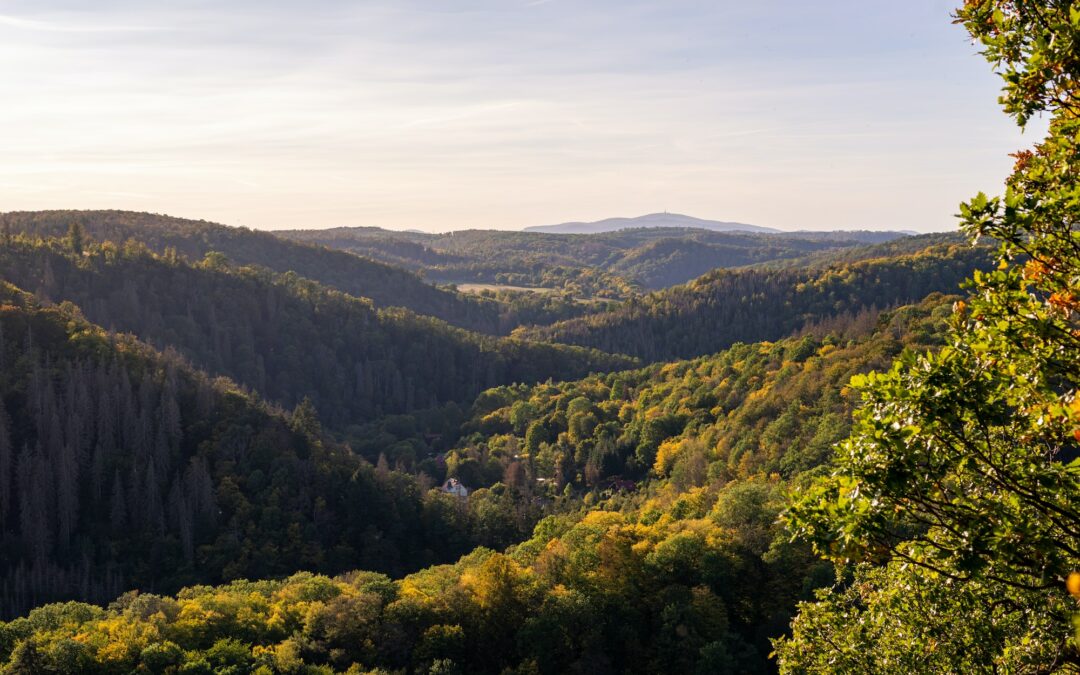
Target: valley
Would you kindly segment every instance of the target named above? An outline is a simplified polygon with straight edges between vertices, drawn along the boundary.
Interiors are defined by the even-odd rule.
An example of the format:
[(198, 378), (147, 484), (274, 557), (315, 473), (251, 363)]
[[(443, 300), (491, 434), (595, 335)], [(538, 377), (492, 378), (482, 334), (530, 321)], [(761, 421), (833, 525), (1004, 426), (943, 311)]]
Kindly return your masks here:
[[(422, 671), (447, 658), (493, 669), (532, 664), (548, 673), (572, 667), (588, 652), (614, 670), (710, 667), (767, 673), (772, 627), (833, 574), (805, 545), (789, 542), (775, 520), (786, 493), (828, 464), (835, 443), (847, 436), (856, 400), (845, 386), (851, 375), (884, 368), (905, 349), (937, 349), (961, 279), (991, 262), (988, 250), (927, 238), (812, 250), (802, 265), (716, 271), (685, 285), (604, 303), (572, 302), (578, 317), (512, 327), (510, 338), (468, 330), (422, 314), (430, 297), (506, 320), (521, 295), (558, 300), (558, 290), (482, 287), (423, 291), (419, 276), (398, 308), (347, 292), (387, 288), (379, 275), (356, 279), (343, 271), (376, 263), (340, 261), (354, 255), (268, 239), (228, 228), (192, 223), (190, 235), (172, 219), (142, 214), (82, 212), (61, 232), (56, 213), (1, 215), (0, 266), (6, 287), (0, 333), (5, 376), (0, 385), (0, 513), (5, 533), (0, 612), (17, 619), (0, 627), (7, 642), (36, 632), (47, 611), (51, 637), (35, 657), (53, 662), (74, 634), (84, 635), (74, 653), (88, 671), (99, 667), (114, 630), (159, 637), (124, 640), (117, 667), (176, 662), (286, 669), (290, 659), (339, 670), (352, 663)], [(203, 624), (196, 639), (179, 617), (223, 602), (227, 623), (249, 615), (242, 651), (227, 624)], [(307, 280), (275, 252), (280, 246), (332, 261), (342, 271)], [(632, 315), (638, 328), (618, 327), (623, 343), (573, 337), (569, 325), (619, 325)], [(348, 613), (357, 627), (325, 624), (324, 612)], [(586, 621), (590, 631), (570, 637), (567, 621)], [(689, 621), (694, 637), (668, 643)], [(145, 606), (163, 613), (148, 625)], [(221, 243), (244, 263), (211, 247)]]
[(0, 210), (0, 675), (1080, 675), (1080, 2), (1053, 0), (875, 3), (468, 2), (76, 3), (42, 0), (1, 9)]

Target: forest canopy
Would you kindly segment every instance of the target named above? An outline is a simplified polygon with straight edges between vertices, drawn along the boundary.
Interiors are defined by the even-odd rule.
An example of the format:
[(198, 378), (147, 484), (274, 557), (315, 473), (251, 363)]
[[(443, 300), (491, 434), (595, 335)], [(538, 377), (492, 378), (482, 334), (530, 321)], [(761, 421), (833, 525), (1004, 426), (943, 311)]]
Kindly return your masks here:
[[(761, 234), (630, 230), (593, 235), (468, 232), (439, 235), (347, 228), (282, 236), (150, 214), (64, 211), (0, 214), (0, 674), (12, 673), (748, 673), (1080, 673), (1080, 130), (1080, 8), (1059, 0), (966, 0), (955, 14), (1004, 83), (1000, 105), (1023, 129), (1047, 129), (1033, 147), (1019, 151), (1002, 195), (977, 194), (959, 207), (963, 233), (908, 237), (866, 232)], [(472, 297), (431, 279), (545, 287), (488, 289)]]

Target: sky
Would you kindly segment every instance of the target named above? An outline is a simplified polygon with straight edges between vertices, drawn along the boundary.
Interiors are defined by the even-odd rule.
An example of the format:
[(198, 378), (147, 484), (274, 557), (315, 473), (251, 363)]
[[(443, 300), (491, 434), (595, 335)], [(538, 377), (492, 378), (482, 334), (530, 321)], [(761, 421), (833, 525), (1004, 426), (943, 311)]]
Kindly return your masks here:
[(263, 229), (363, 226), (440, 231), (470, 228), (518, 229), (525, 226), (668, 211), (787, 229), (955, 229), (959, 202), (980, 191), (998, 193), (1012, 163), (1008, 154), (1038, 139), (1031, 128), (1024, 135), (996, 104), (1000, 83), (950, 13), (956, 0), (754, 0), (445, 0), (171, 1), (0, 0), (0, 211), (70, 208), (149, 211)]

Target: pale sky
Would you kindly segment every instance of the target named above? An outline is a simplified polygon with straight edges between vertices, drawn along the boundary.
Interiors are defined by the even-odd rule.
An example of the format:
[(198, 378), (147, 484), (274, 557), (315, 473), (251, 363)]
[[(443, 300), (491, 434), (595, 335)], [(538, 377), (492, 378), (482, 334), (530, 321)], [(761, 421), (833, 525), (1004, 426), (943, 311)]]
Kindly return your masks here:
[(0, 211), (63, 208), (112, 208), (148, 211), (266, 229), (355, 225), (424, 229), (505, 228), (669, 211), (788, 229), (954, 229), (958, 203), (980, 190), (998, 193), (1013, 161), (1006, 155), (1037, 140), (1033, 129), (1022, 135), (996, 104), (1000, 83), (949, 15), (954, 2), (934, 0), (509, 0), (241, 1), (0, 0)]

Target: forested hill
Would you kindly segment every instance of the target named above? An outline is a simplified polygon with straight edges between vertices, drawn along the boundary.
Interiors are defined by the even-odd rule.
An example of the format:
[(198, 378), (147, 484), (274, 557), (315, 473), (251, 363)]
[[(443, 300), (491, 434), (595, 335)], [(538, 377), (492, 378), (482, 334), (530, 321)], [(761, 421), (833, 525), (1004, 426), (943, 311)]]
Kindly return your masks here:
[[(933, 294), (921, 303), (883, 312), (870, 312), (835, 323), (824, 330), (773, 342), (738, 344), (715, 355), (594, 376), (575, 381), (524, 386), (504, 386), (487, 391), (477, 400), (462, 427), (462, 439), (447, 456), (451, 474), (471, 485), (486, 485), (516, 474), (523, 481), (552, 481), (559, 490), (568, 484), (582, 489), (608, 485), (611, 479), (641, 480), (653, 475), (678, 477), (684, 489), (687, 476), (712, 465), (711, 472), (729, 481), (776, 473), (786, 479), (827, 462), (834, 444), (846, 436), (857, 397), (844, 390), (852, 375), (887, 367), (904, 348), (923, 350), (938, 347), (953, 297)], [(528, 458), (517, 472), (511, 466), (522, 457)]]
[(171, 249), (192, 261), (197, 261), (213, 250), (221, 253), (238, 265), (258, 265), (282, 273), (290, 271), (355, 296), (368, 298), (381, 307), (403, 306), (420, 314), (438, 317), (456, 326), (493, 334), (500, 330), (500, 306), (496, 303), (434, 287), (407, 270), (342, 252), (283, 239), (266, 232), (148, 213), (121, 211), (41, 211), (0, 213), (0, 231), (46, 237), (64, 237), (73, 224), (78, 224), (91, 240), (122, 243), (130, 239), (138, 241), (159, 254)]
[(371, 304), (291, 274), (279, 275), (261, 268), (234, 267), (215, 254), (194, 266), (174, 256), (160, 256), (142, 247), (87, 244), (77, 254), (68, 241), (16, 238), (0, 245), (0, 277), (45, 299), (75, 303), (90, 320), (109, 329), (130, 332), (160, 349), (172, 347), (209, 373), (225, 375), (289, 409), (309, 396), (328, 425), (338, 430), (382, 414), (407, 412), (453, 401), (467, 405), (481, 390), (500, 384), (577, 378), (592, 372), (628, 367), (632, 360), (591, 350), (476, 334), (400, 309), (378, 309)]
[(275, 234), (305, 242), (323, 244), (422, 272), (430, 279), (443, 282), (476, 282), (555, 288), (590, 297), (624, 297), (635, 285), (652, 290), (683, 283), (717, 267), (734, 267), (767, 261), (797, 258), (812, 252), (903, 238), (899, 232), (841, 232), (770, 234), (739, 232), (716, 232), (686, 228), (645, 228), (590, 234), (563, 234), (532, 232), (470, 230), (439, 234), (389, 231), (377, 228), (359, 227), (284, 231)]
[[(861, 261), (917, 254), (932, 247), (957, 246), (965, 246), (970, 244), (969, 239), (959, 232), (921, 234), (853, 246), (837, 247), (808, 253), (800, 257), (773, 260), (748, 266), (757, 269), (797, 269), (824, 270), (833, 266), (856, 263)], [(989, 246), (992, 242), (983, 239), (983, 246)]]
[(715, 271), (692, 282), (630, 300), (613, 309), (543, 327), (521, 329), (514, 334), (524, 337), (588, 346), (656, 361), (690, 357), (716, 352), (735, 343), (777, 339), (808, 327), (868, 311), (917, 301), (933, 292), (955, 292), (973, 270), (990, 266), (991, 255), (988, 248), (961, 245), (936, 245), (915, 254), (831, 266), (823, 270), (803, 269)]
[[(783, 633), (798, 601), (834, 581), (832, 571), (776, 524), (787, 493), (803, 486), (802, 472), (827, 460), (832, 442), (846, 433), (856, 397), (845, 389), (850, 374), (884, 366), (902, 347), (933, 348), (949, 310), (948, 299), (939, 297), (867, 322), (853, 322), (828, 335), (737, 347), (717, 356), (551, 386), (503, 388), (488, 392), (474, 411), (473, 436), (448, 458), (455, 474), (502, 473), (507, 481), (481, 493), (515, 494), (528, 503), (545, 494), (589, 489), (584, 508), (545, 518), (527, 540), (500, 553), (480, 548), (454, 564), (432, 567), (398, 580), (364, 571), (331, 578), (302, 574), (286, 579), (192, 588), (174, 597), (130, 592), (105, 609), (77, 603), (47, 606), (0, 627), (0, 658), (13, 665), (95, 672), (122, 671), (247, 672), (263, 666), (273, 672), (365, 671), (518, 673), (769, 673), (770, 638)], [(640, 476), (653, 476), (648, 486), (612, 484), (593, 467), (615, 466), (639, 456)]]
[(127, 589), (174, 591), (184, 584), (216, 583), (239, 577), (279, 576), (303, 569), (336, 572), (358, 566), (398, 574), (459, 556), (479, 544), (498, 545), (501, 541), (472, 535), (472, 512), (435, 493), (425, 494), (415, 478), (373, 466), (320, 438), (319, 425), (310, 407), (303, 406), (288, 419), (222, 379), (212, 380), (172, 353), (161, 354), (127, 336), (110, 334), (84, 321), (73, 306), (40, 307), (31, 296), (0, 282), (0, 615), (9, 616), (43, 602), (67, 597), (105, 603)]
[[(512, 340), (480, 335), (308, 280), (288, 257), (258, 265), (216, 243), (181, 251), (164, 230), (150, 243), (87, 243), (69, 213), (7, 216), (0, 228), (0, 675), (29, 673), (535, 675), (642, 673), (781, 675), (1080, 673), (1080, 115), (1080, 16), (1073, 2), (965, 0), (953, 12), (1003, 81), (1000, 104), (1027, 131), (1043, 130), (1029, 150), (1019, 150), (1002, 196), (978, 194), (959, 206), (962, 232), (981, 246), (960, 245), (947, 235), (899, 240), (876, 247), (809, 251), (794, 268), (776, 258), (645, 295), (609, 268), (590, 275), (572, 253), (555, 269), (509, 257), (476, 273), (520, 272), (564, 289), (563, 306), (521, 305), (539, 316), (597, 308), (570, 289), (603, 289), (632, 299), (546, 328), (523, 328)], [(338, 254), (270, 242), (318, 267)], [(503, 254), (480, 248), (457, 252), (463, 268)], [(694, 251), (671, 246), (676, 266)], [(255, 391), (295, 404), (290, 412)]]

